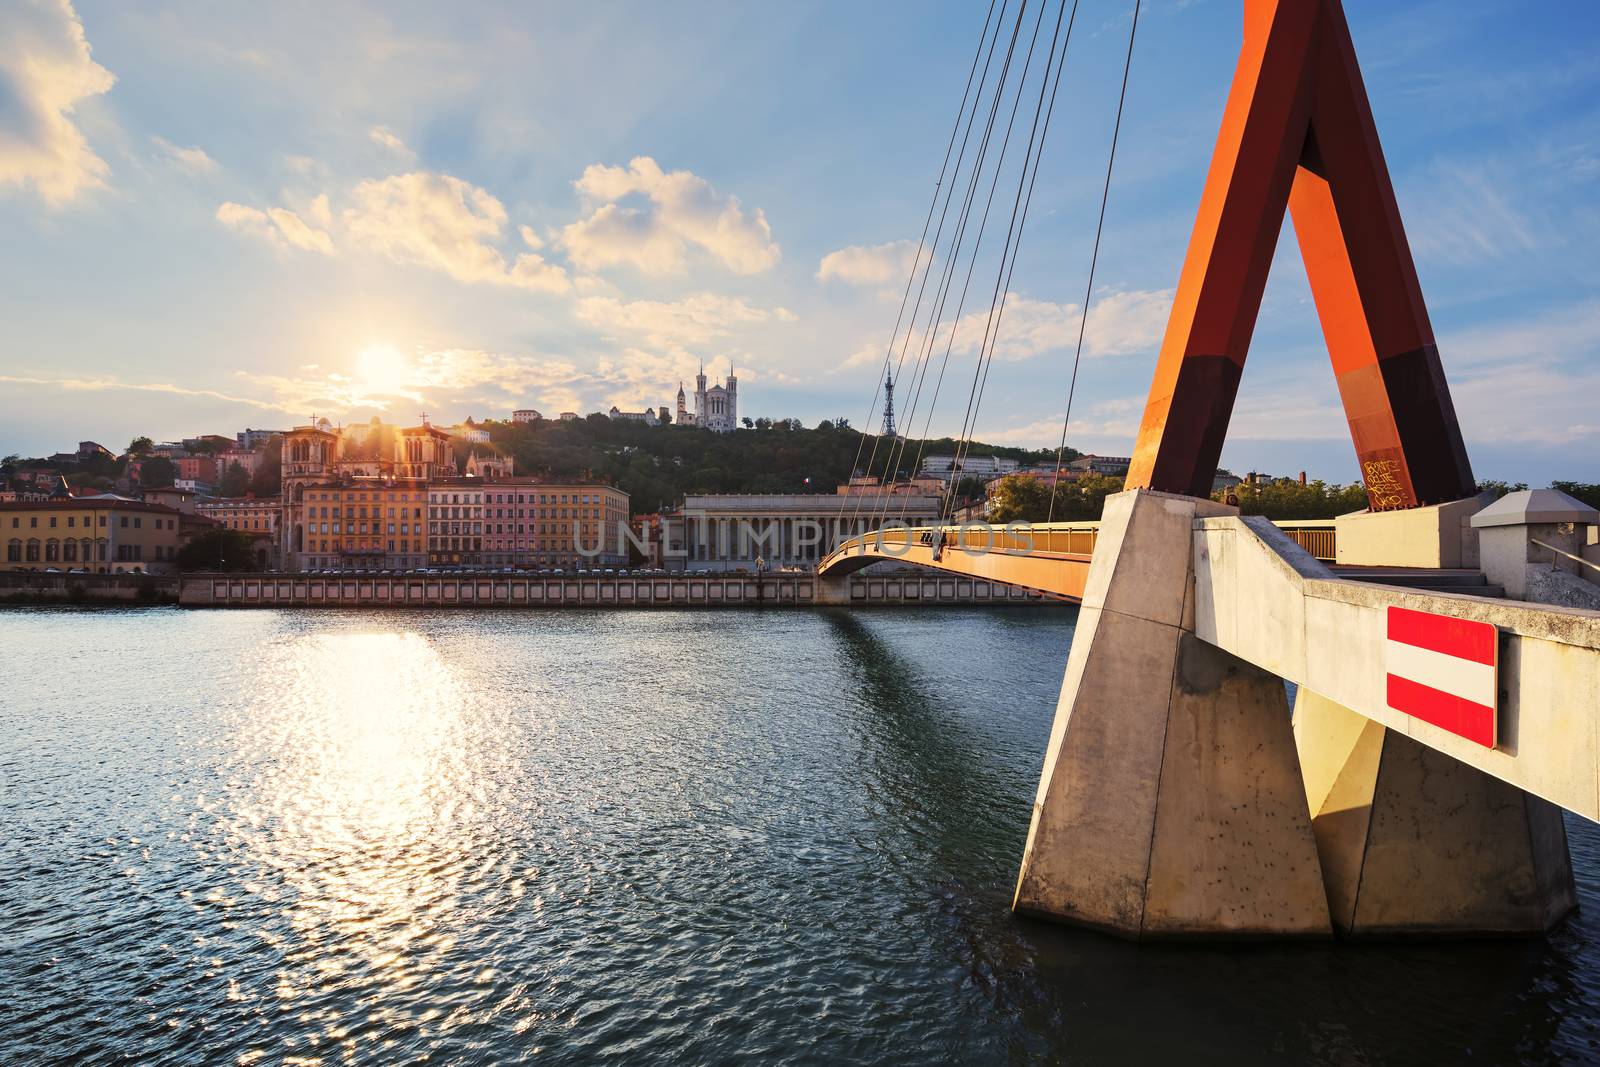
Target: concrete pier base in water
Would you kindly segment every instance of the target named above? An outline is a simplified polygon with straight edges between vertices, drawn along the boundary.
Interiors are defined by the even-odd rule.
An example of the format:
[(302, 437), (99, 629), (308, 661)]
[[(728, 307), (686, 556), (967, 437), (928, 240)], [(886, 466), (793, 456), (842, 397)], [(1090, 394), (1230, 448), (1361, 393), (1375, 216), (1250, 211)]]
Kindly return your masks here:
[(1281, 680), (1194, 637), (1192, 527), (1195, 517), (1233, 512), (1207, 501), (1140, 490), (1108, 498), (1042, 774), (1014, 902), (1019, 913), (1091, 926), (1132, 939), (1331, 935), (1329, 913)]
[(1576, 906), (1575, 887), (1561, 813), (1558, 807), (1430, 748), (1302, 687), (1296, 698), (1294, 728), (1334, 926), (1342, 937), (1375, 937), (1413, 935), (1542, 934), (1555, 926)]

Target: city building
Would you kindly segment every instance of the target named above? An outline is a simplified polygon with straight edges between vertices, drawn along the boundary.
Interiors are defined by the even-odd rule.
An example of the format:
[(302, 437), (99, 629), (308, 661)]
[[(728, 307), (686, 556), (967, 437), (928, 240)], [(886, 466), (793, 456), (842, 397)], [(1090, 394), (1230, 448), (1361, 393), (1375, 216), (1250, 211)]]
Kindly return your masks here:
[(298, 485), (302, 503), (294, 509), (301, 549), (292, 553), (293, 570), (412, 570), (426, 563), (425, 511), (427, 504), (427, 483), (416, 480), (388, 480), (349, 478), (341, 481)]
[(814, 565), (841, 541), (893, 521), (913, 526), (935, 523), (941, 513), (942, 497), (909, 493), (841, 494), (740, 494), (687, 496), (675, 521), (668, 524), (667, 565), (710, 570), (754, 569), (758, 560), (768, 568)]
[(489, 444), (491, 437), (489, 431), (477, 426), (469, 419), (466, 423), (460, 424), (450, 429), (451, 435), (474, 444)]
[[(429, 424), (425, 416), (420, 426), (395, 430), (390, 454), (376, 458), (344, 458), (344, 436), (323, 419), (283, 434), (281, 469), (282, 513), (279, 529), (279, 558), (289, 570), (343, 568), (374, 563), (391, 568), (418, 565), (426, 559), (425, 530), (426, 484), (439, 478), (454, 478), (458, 472), (449, 434)], [(383, 509), (381, 528), (373, 530), (373, 507)], [(395, 509), (394, 535), (388, 534), (388, 509)], [(376, 493), (373, 487), (395, 486), (392, 493)], [(352, 513), (356, 520), (354, 532), (350, 529)]]
[(427, 564), (434, 566), (482, 566), (483, 504), (483, 483), (477, 478), (445, 478), (431, 480), (427, 486)]
[(559, 415), (559, 421), (567, 422), (568, 421), (576, 421), (580, 417), (574, 412), (567, 411), (569, 412), (561, 412)]
[(1131, 464), (1131, 457), (1113, 457), (1083, 454), (1065, 464), (1070, 469), (1081, 472), (1090, 472), (1111, 477), (1125, 476)]
[(281, 500), (277, 497), (256, 498), (252, 496), (236, 498), (219, 498), (203, 500), (194, 505), (195, 513), (213, 521), (221, 528), (240, 533), (252, 539), (255, 565), (260, 570), (277, 570), (279, 546), (277, 532), (281, 515)]
[(174, 485), (162, 487), (143, 489), (143, 498), (146, 502), (163, 505), (183, 514), (197, 514), (197, 494), (191, 489)]
[(518, 409), (512, 412), (512, 422), (520, 424), (537, 422), (543, 419), (541, 413), (535, 409), (528, 408), (526, 409)]
[[(614, 486), (598, 484), (551, 484), (531, 477), (477, 484), (482, 491), (482, 541), (478, 559), (443, 560), (439, 562), (507, 566), (580, 568), (625, 565), (629, 558), (625, 528), (629, 521), (629, 496)], [(441, 516), (441, 522), (455, 522), (453, 518)]]
[(234, 447), (240, 450), (262, 450), (275, 438), (283, 437), (284, 431), (277, 430), (260, 430), (247, 428), (235, 434)]
[(0, 502), (0, 542), (5, 547), (0, 569), (15, 570), (80, 569), (98, 573), (162, 573), (170, 568), (182, 541), (181, 513), (162, 505), (108, 495), (85, 497), (58, 496), (40, 501)]
[(656, 411), (647, 407), (643, 411), (635, 412), (623, 411), (613, 404), (608, 413), (609, 418), (614, 421), (633, 421), (640, 422), (653, 427), (660, 424)]
[(486, 481), (510, 478), (514, 472), (514, 460), (510, 455), (486, 452), (469, 455), (464, 472), (468, 477), (475, 477)]
[(175, 479), (203, 484), (207, 486), (214, 486), (218, 479), (218, 462), (214, 456), (202, 454), (180, 456), (175, 461), (176, 474)]
[[(1021, 464), (1015, 459), (992, 455), (965, 455), (960, 457), (960, 477), (973, 477), (988, 478), (1015, 472)], [(930, 455), (923, 458), (919, 471), (921, 475), (948, 481), (957, 463), (957, 457), (952, 455)]]
[(219, 482), (236, 463), (246, 474), (253, 477), (265, 462), (266, 455), (264, 450), (238, 448), (234, 447), (219, 453), (217, 459)]

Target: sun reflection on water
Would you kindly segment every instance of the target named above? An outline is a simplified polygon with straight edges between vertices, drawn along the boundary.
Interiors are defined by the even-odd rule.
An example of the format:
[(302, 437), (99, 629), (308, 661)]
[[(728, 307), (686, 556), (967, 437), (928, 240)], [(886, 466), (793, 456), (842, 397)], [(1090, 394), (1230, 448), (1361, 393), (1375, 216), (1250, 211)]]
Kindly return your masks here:
[[(466, 687), (432, 645), (416, 633), (319, 633), (281, 642), (267, 656), (261, 670), (262, 696), (242, 712), (237, 765), (220, 830), (228, 857), (262, 871), (247, 883), (267, 905), (258, 935), (283, 953), (270, 990), (281, 1012), (295, 1012), (304, 1026), (304, 1051), (332, 1044), (349, 1054), (360, 1044), (463, 1021), (462, 1013), (446, 1018), (449, 1005), (425, 1006), (402, 994), (425, 980), (437, 981), (457, 940), (453, 925), (465, 894), (476, 914), (520, 897), (515, 852), (488, 825), (497, 801), (485, 783), (508, 780), (492, 764), (508, 757), (494, 742), (492, 722), (471, 705)], [(353, 986), (360, 988), (364, 1018), (349, 1018), (332, 1007)]]

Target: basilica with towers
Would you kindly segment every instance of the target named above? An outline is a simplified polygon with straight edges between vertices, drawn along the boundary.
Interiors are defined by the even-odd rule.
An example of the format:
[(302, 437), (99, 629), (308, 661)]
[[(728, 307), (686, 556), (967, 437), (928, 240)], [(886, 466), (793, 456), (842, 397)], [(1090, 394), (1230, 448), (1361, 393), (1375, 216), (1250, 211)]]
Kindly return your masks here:
[(696, 426), (718, 432), (732, 432), (737, 426), (737, 380), (731, 365), (725, 384), (708, 387), (703, 364), (695, 380), (694, 410), (692, 414), (687, 410), (686, 397), (682, 381), (676, 397), (676, 424)]

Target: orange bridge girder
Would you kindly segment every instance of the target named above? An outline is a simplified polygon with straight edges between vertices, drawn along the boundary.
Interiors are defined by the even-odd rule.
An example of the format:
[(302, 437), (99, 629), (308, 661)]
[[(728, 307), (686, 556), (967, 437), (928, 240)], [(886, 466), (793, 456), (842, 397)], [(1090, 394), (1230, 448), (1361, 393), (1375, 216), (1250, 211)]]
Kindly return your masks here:
[(890, 562), (907, 564), (1033, 590), (1070, 602), (1082, 601), (1098, 527), (1096, 521), (1003, 527), (982, 525), (923, 527), (890, 526), (847, 540), (820, 562), (816, 571), (821, 578), (840, 578), (875, 563)]

